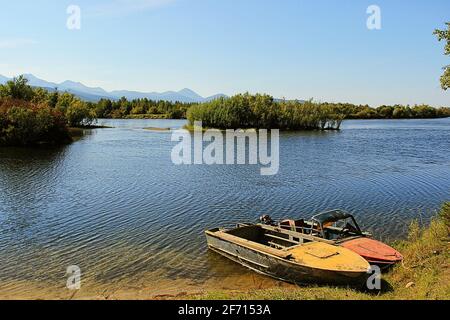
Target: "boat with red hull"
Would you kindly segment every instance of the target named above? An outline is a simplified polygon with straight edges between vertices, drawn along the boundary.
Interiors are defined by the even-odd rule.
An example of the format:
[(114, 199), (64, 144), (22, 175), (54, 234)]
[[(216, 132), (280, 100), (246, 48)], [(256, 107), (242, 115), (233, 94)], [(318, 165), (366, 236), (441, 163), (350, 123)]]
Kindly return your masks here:
[(340, 246), (351, 250), (367, 260), (372, 265), (376, 265), (383, 269), (387, 268), (403, 260), (401, 253), (386, 244), (372, 238), (370, 234), (361, 230), (353, 215), (341, 210), (332, 210), (313, 216), (310, 221), (300, 220), (285, 220), (279, 223), (278, 227), (282, 229), (289, 230), (304, 234), (308, 234), (324, 241), (331, 241)]
[(372, 265), (377, 265), (383, 268), (388, 267), (402, 261), (403, 257), (398, 251), (391, 247), (379, 241), (366, 237), (361, 237), (354, 239), (346, 240), (344, 239), (339, 245), (359, 254), (360, 256), (364, 258)]

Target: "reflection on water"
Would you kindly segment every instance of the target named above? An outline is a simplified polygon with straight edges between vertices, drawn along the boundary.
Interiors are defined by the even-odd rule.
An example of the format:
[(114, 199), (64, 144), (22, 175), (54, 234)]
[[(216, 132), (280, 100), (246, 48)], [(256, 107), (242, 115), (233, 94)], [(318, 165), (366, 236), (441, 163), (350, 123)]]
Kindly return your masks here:
[(257, 288), (284, 285), (253, 273), (207, 250), (203, 231), (208, 228), (239, 221), (255, 221), (261, 214), (269, 214), (276, 218), (308, 216), (324, 209), (341, 208), (353, 212), (364, 227), (380, 238), (388, 240), (403, 236), (410, 221), (416, 217), (426, 224), (443, 201), (450, 200), (450, 119), (400, 121), (347, 121), (341, 132), (308, 132), (282, 133), (280, 137), (280, 173), (275, 176), (260, 176), (259, 166), (173, 166), (170, 157), (173, 144), (169, 132), (155, 132), (143, 130), (148, 127), (181, 128), (185, 121), (169, 120), (101, 120), (100, 123), (114, 128), (96, 130), (75, 143), (59, 149), (28, 149), (0, 148), (0, 296), (31, 296), (66, 297), (71, 294), (65, 289), (67, 265), (79, 265), (83, 272), (83, 295), (101, 297), (128, 291), (144, 295), (175, 294), (181, 291), (198, 291), (204, 288), (221, 289)]

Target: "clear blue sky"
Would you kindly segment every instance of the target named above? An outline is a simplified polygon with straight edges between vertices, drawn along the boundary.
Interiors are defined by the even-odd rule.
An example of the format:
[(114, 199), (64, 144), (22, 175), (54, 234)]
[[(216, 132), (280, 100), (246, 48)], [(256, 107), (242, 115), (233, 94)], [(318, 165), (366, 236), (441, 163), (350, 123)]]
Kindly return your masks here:
[[(108, 90), (123, 89), (146, 91), (177, 90), (188, 87), (205, 96), (217, 93), (264, 92), (278, 97), (295, 98), (314, 98), (320, 101), (344, 101), (374, 105), (400, 103), (429, 103), (435, 105), (450, 105), (450, 93), (440, 90), (439, 79), (443, 66), (450, 63), (450, 58), (443, 55), (443, 43), (438, 43), (432, 32), (450, 19), (450, 0), (396, 0), (346, 1), (328, 0), (117, 0), (19, 0), (11, 1), (1, 0), (0, 21), (0, 74), (10, 76), (22, 73), (32, 73), (45, 80), (57, 82), (69, 79), (93, 86), (101, 86)], [(81, 11), (81, 31), (69, 31), (66, 27), (66, 8), (72, 4), (80, 5)], [(382, 29), (370, 31), (366, 28), (367, 6), (375, 4), (381, 8)]]

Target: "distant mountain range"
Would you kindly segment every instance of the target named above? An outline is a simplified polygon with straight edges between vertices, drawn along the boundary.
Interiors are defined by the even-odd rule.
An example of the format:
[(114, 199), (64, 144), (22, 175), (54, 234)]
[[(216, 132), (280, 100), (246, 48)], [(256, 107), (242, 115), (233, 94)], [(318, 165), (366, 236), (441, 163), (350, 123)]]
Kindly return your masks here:
[[(161, 93), (155, 92), (142, 92), (122, 90), (114, 91), (109, 92), (99, 87), (88, 87), (79, 82), (69, 81), (65, 81), (61, 83), (55, 83), (46, 81), (38, 78), (31, 74), (26, 74), (24, 75), (28, 80), (30, 85), (34, 87), (41, 87), (52, 91), (56, 89), (60, 91), (71, 93), (80, 98), (87, 101), (96, 102), (103, 98), (115, 100), (125, 97), (130, 100), (137, 99), (146, 98), (157, 101), (169, 101), (174, 102), (176, 101), (188, 103), (203, 102), (211, 101), (220, 97), (228, 97), (223, 94), (219, 94), (209, 97), (203, 97), (191, 90), (187, 88), (177, 92), (173, 91), (169, 91)], [(0, 84), (4, 84), (11, 79), (4, 76), (0, 75)]]

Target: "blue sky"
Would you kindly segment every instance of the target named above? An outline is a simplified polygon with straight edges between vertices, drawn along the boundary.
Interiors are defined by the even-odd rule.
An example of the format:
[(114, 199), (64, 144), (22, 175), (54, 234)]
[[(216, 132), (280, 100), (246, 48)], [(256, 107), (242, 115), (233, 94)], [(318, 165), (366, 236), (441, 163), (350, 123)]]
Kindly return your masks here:
[[(187, 86), (205, 97), (216, 93), (263, 92), (279, 97), (294, 98), (313, 98), (320, 101), (344, 101), (374, 105), (400, 103), (408, 104), (425, 103), (436, 105), (450, 105), (450, 93), (440, 90), (439, 79), (443, 66), (450, 63), (450, 58), (443, 55), (443, 43), (438, 43), (432, 33), (435, 28), (444, 28), (444, 21), (450, 21), (450, 0), (393, 0), (349, 1), (327, 0), (103, 0), (18, 0), (12, 1), (0, 0), (0, 74), (10, 76), (22, 73), (32, 73), (45, 80), (57, 82), (69, 79), (93, 86), (100, 86), (108, 90), (123, 89), (146, 91), (179, 90)], [(81, 30), (71, 31), (66, 28), (67, 8), (71, 3), (81, 7)], [(381, 8), (382, 30), (367, 30), (367, 7), (374, 4)]]

